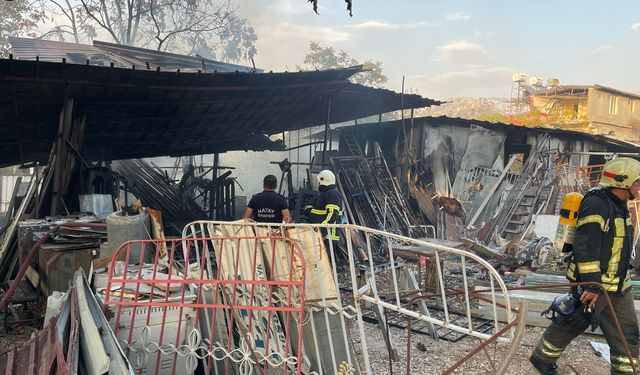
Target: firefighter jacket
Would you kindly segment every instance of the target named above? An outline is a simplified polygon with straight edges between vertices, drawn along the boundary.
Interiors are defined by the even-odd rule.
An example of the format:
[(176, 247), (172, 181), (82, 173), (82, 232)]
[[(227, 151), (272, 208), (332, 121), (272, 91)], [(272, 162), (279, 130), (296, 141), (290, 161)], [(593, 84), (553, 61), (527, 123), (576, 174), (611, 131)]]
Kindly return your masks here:
[[(309, 222), (312, 223), (335, 224), (340, 224), (342, 219), (343, 214), (341, 208), (343, 202), (335, 184), (330, 186), (322, 187), (320, 193), (314, 199), (311, 205), (304, 208), (310, 209), (309, 216)], [(332, 228), (326, 235), (326, 239), (337, 241), (339, 237), (336, 232), (336, 228)]]
[[(578, 211), (576, 233), (574, 241), (572, 256), (567, 272), (567, 278), (572, 282), (599, 282), (611, 293), (621, 295), (626, 293), (631, 287), (630, 276), (628, 272), (633, 241), (633, 229), (626, 202), (620, 200), (606, 189), (601, 187), (597, 187), (590, 190), (585, 196)], [(600, 290), (595, 287), (586, 288), (595, 292)]]

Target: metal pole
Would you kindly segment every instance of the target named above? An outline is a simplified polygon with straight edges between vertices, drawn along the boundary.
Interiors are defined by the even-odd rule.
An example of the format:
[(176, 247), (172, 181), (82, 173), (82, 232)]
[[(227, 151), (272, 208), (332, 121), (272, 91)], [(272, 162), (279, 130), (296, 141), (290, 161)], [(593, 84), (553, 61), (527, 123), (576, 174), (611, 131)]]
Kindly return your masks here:
[[(596, 286), (600, 288), (602, 292), (600, 297), (605, 299), (617, 332), (618, 336), (622, 343), (634, 374), (639, 374), (631, 352), (623, 332), (616, 315), (607, 290), (600, 284), (596, 282), (576, 282), (574, 283), (551, 283), (543, 285), (528, 286), (522, 287), (509, 287), (507, 291), (524, 290), (531, 290), (551, 288), (564, 287), (591, 286)], [(492, 292), (492, 289), (480, 289), (468, 293), (478, 299), (483, 299), (488, 302), (492, 302), (491, 300), (485, 299), (478, 294)], [(458, 295), (466, 292), (462, 290), (458, 290), (446, 294), (448, 296)], [(430, 293), (432, 294), (420, 296), (423, 298), (437, 297), (439, 293)], [(494, 302), (496, 306), (507, 309), (504, 305)]]
[[(309, 143), (309, 157), (308, 161), (310, 164), (310, 166), (313, 159), (313, 154), (312, 156), (313, 150), (313, 148), (311, 143)], [(310, 126), (309, 129), (309, 139), (311, 139), (312, 131)]]
[(327, 120), (325, 125), (324, 140), (324, 144), (322, 158), (322, 166), (324, 169), (325, 163), (325, 156), (327, 149), (327, 139), (329, 128), (330, 121), (331, 105), (331, 100), (330, 98), (327, 104)]
[(388, 197), (389, 196), (385, 195), (384, 204), (383, 225), (382, 231), (386, 231), (386, 223), (387, 212), (388, 202), (387, 203)]
[[(297, 153), (297, 157), (296, 161), (299, 162), (301, 161), (300, 156), (300, 134), (301, 130), (296, 130), (297, 136), (297, 141), (296, 145)], [(300, 179), (299, 175), (300, 171), (300, 164), (296, 165), (296, 184), (300, 189)]]

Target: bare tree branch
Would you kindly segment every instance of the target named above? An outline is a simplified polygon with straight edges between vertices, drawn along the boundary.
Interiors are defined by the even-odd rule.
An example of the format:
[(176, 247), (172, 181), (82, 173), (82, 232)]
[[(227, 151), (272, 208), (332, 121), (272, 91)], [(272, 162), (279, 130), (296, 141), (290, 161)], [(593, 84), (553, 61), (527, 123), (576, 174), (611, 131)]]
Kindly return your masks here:
[(133, 27), (132, 44), (135, 44), (136, 41), (142, 15), (141, 16), (142, 8), (142, 0), (137, 0), (137, 7), (135, 17), (135, 21)]
[[(199, 54), (212, 58), (227, 58), (237, 60), (254, 56), (256, 52), (254, 44), (257, 38), (251, 25), (244, 19), (237, 16), (238, 0), (22, 0), (34, 5), (20, 9), (28, 17), (34, 12), (41, 12), (42, 16), (34, 17), (33, 25), (23, 22), (21, 27), (31, 33), (53, 39), (56, 35), (63, 40), (68, 35), (73, 35), (74, 41), (78, 43), (90, 41), (94, 38), (106, 36), (115, 43), (146, 47), (166, 51), (185, 51), (185, 53)], [(6, 53), (8, 42), (0, 38), (0, 53)], [(58, 25), (45, 24), (54, 18), (45, 16), (53, 14)]]
[[(120, 40), (115, 34), (111, 28), (109, 27), (103, 22), (96, 17), (93, 12), (90, 11), (88, 6), (85, 0), (80, 0), (85, 11), (87, 15), (91, 18), (110, 34), (116, 43), (120, 44)], [(98, 13), (102, 16), (101, 12)]]

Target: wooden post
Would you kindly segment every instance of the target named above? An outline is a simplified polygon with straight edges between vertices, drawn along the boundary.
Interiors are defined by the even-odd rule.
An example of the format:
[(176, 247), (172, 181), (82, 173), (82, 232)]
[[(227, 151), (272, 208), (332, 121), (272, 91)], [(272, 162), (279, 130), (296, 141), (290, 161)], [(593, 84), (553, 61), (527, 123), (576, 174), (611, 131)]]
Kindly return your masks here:
[(331, 99), (329, 99), (327, 106), (327, 118), (325, 126), (324, 137), (324, 142), (322, 158), (322, 168), (326, 167), (325, 166), (325, 156), (327, 149), (327, 139), (329, 128), (330, 121), (331, 107)]

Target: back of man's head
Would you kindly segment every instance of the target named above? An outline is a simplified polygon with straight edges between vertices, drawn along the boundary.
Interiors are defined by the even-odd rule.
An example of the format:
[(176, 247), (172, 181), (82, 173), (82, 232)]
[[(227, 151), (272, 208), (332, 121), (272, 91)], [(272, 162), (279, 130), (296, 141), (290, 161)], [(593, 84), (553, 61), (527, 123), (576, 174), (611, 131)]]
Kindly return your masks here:
[(268, 175), (264, 177), (263, 182), (263, 188), (267, 190), (275, 190), (277, 187), (277, 180), (276, 176), (272, 175)]

